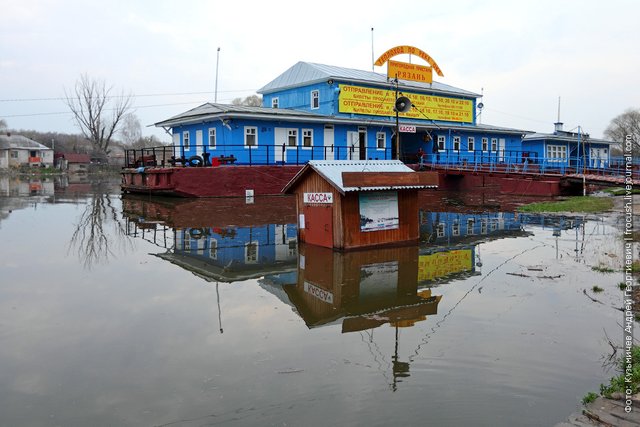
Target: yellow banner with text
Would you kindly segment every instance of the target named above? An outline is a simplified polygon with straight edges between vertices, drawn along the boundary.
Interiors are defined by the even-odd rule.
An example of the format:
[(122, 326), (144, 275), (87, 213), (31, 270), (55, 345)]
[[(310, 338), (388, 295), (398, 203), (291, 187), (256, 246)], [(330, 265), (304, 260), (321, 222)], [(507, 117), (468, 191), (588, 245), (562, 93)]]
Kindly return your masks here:
[[(400, 117), (444, 121), (473, 123), (473, 102), (468, 100), (437, 96), (403, 92), (402, 95), (409, 98), (413, 106), (408, 112), (399, 113)], [(395, 90), (390, 90), (344, 85), (340, 85), (339, 104), (339, 112), (381, 116), (395, 116), (394, 106), (395, 102)]]
[(472, 252), (469, 248), (463, 250), (457, 250), (442, 252), (437, 252), (433, 254), (419, 256), (418, 267), (418, 281), (422, 281), (431, 280), (452, 274), (467, 271), (473, 270), (473, 261)]

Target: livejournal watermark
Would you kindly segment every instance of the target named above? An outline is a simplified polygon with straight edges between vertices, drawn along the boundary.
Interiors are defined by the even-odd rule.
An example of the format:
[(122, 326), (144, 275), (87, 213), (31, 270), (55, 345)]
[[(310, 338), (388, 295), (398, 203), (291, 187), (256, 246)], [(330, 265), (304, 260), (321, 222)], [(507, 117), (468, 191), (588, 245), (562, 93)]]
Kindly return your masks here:
[(627, 135), (623, 145), (623, 153), (625, 165), (625, 192), (623, 200), (624, 208), (624, 229), (623, 233), (624, 249), (624, 282), (626, 286), (624, 293), (624, 363), (625, 395), (625, 412), (631, 412), (633, 403), (632, 399), (633, 393), (632, 385), (633, 363), (632, 353), (633, 341), (634, 318), (633, 305), (633, 287), (634, 283), (633, 272), (634, 250), (634, 225), (633, 192), (633, 143), (631, 135)]

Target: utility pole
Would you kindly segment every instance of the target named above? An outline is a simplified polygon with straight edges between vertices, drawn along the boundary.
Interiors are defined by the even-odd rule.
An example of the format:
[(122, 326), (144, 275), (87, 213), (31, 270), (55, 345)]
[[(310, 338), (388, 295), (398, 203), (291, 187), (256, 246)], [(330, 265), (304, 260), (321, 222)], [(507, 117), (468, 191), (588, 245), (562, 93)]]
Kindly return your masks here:
[(220, 47), (218, 47), (217, 50), (216, 70), (215, 81), (215, 91), (214, 102), (218, 103), (217, 102), (218, 84), (218, 71), (219, 63)]

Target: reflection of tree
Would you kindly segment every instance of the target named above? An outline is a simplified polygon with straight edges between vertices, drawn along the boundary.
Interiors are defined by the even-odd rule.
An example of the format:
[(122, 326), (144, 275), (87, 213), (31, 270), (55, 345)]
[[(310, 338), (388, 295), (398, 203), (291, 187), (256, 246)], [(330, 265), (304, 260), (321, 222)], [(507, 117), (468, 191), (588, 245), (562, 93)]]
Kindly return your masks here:
[[(113, 250), (114, 245), (124, 245), (128, 243), (125, 227), (118, 215), (118, 211), (113, 205), (111, 195), (101, 188), (94, 188), (94, 192), (84, 211), (80, 216), (74, 232), (69, 243), (69, 251), (76, 248), (78, 256), (82, 261), (85, 268), (89, 269), (95, 264), (101, 261), (105, 261), (115, 254)], [(113, 223), (113, 231), (108, 228), (109, 222)]]

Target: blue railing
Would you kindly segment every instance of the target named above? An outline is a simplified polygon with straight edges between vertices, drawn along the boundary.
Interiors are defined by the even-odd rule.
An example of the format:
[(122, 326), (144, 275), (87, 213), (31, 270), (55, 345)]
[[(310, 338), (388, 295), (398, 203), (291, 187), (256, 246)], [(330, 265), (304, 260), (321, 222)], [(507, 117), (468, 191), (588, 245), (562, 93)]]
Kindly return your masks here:
[(362, 148), (352, 145), (312, 146), (290, 146), (284, 145), (259, 145), (255, 146), (237, 145), (230, 145), (211, 147), (205, 145), (191, 146), (188, 150), (178, 146), (163, 146), (138, 149), (130, 149), (125, 151), (125, 167), (129, 168), (143, 166), (173, 166), (177, 165), (190, 166), (209, 166), (221, 164), (252, 165), (302, 165), (311, 160), (388, 160), (393, 158), (391, 148)]
[(585, 174), (607, 176), (624, 176), (630, 166), (632, 179), (640, 179), (640, 159), (634, 159), (631, 165), (628, 165), (623, 157), (611, 157), (606, 159), (575, 157), (539, 157), (537, 153), (524, 151), (511, 151), (507, 150), (496, 152), (462, 152), (451, 150), (446, 150), (436, 153), (423, 154), (419, 162), (421, 168), (426, 168), (452, 170), (461, 170), (477, 172), (495, 172), (541, 174)]

